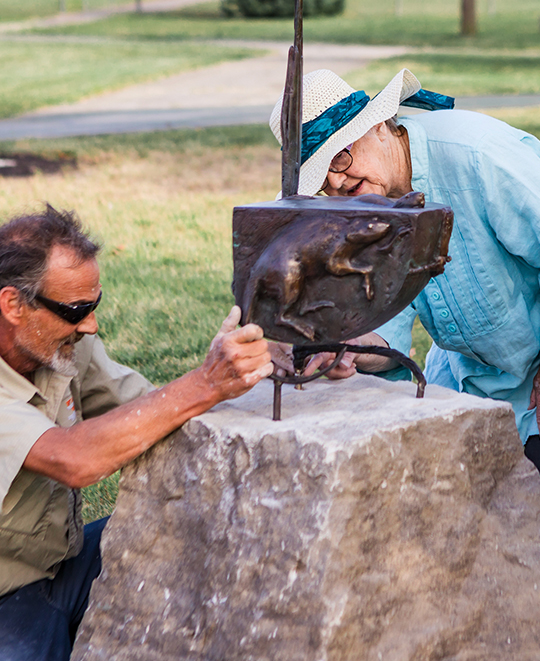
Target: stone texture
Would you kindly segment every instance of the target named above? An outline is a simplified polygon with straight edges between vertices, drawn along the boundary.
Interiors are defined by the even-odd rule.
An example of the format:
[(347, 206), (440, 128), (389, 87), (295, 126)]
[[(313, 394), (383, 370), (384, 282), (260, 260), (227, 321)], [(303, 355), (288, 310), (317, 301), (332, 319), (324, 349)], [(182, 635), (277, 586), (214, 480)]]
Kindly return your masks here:
[(540, 659), (540, 641), (535, 626), (540, 616), (538, 597), (540, 478), (523, 456), (510, 406), (431, 386), (424, 400), (415, 400), (413, 383), (391, 383), (369, 376), (357, 376), (345, 382), (314, 381), (301, 392), (284, 386), (283, 421), (271, 421), (271, 383), (264, 382), (242, 398), (225, 403), (191, 421), (124, 470), (116, 510), (103, 536), (103, 573), (95, 583), (72, 657), (76, 661), (204, 661), (378, 661)]

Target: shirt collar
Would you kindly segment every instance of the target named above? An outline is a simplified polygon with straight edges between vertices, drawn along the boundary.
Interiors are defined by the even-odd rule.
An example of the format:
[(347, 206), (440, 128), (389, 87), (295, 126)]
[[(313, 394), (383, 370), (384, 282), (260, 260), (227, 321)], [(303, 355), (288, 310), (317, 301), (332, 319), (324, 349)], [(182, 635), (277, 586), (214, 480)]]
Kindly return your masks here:
[(17, 399), (28, 403), (36, 395), (44, 401), (48, 400), (38, 387), (16, 371), (4, 360), (0, 357), (0, 388), (4, 389)]

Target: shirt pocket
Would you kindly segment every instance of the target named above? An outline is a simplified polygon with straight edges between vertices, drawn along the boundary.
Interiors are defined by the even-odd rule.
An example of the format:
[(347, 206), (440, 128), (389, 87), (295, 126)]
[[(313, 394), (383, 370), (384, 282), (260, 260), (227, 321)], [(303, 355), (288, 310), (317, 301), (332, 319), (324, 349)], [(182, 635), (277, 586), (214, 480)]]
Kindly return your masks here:
[(0, 516), (0, 537), (4, 538), (4, 533), (20, 533), (33, 536), (37, 540), (42, 540), (45, 536), (50, 517), (51, 505), (54, 489), (56, 483), (48, 478), (33, 473), (22, 468), (14, 481), (6, 499), (5, 513)]

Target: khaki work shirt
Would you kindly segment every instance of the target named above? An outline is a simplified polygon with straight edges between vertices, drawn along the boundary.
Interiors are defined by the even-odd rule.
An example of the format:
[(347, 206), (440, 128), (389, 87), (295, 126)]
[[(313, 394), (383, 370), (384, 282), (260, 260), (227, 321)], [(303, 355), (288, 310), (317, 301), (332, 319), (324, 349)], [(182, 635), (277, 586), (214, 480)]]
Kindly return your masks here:
[(75, 347), (75, 363), (73, 376), (62, 375), (48, 368), (36, 370), (34, 384), (16, 372), (0, 357), (0, 596), (37, 580), (54, 577), (61, 561), (78, 554), (82, 548), (83, 534), (80, 493), (46, 477), (22, 468), (28, 452), (43, 433), (55, 426), (68, 427), (85, 419), (97, 416), (150, 391), (153, 387), (145, 378), (127, 367), (117, 364), (108, 357), (102, 343), (97, 336), (86, 335)]

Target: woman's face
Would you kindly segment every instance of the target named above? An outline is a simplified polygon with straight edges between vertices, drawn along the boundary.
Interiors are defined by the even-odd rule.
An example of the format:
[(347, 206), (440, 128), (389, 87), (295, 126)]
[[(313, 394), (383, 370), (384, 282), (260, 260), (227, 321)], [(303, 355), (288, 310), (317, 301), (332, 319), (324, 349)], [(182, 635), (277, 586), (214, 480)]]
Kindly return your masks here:
[(353, 160), (351, 166), (344, 172), (339, 173), (327, 172), (328, 185), (323, 191), (330, 196), (358, 196), (366, 194), (376, 194), (388, 197), (400, 197), (411, 190), (409, 169), (403, 161), (408, 161), (408, 144), (406, 159), (399, 138), (392, 133), (384, 122), (375, 126), (353, 144), (350, 150)]

